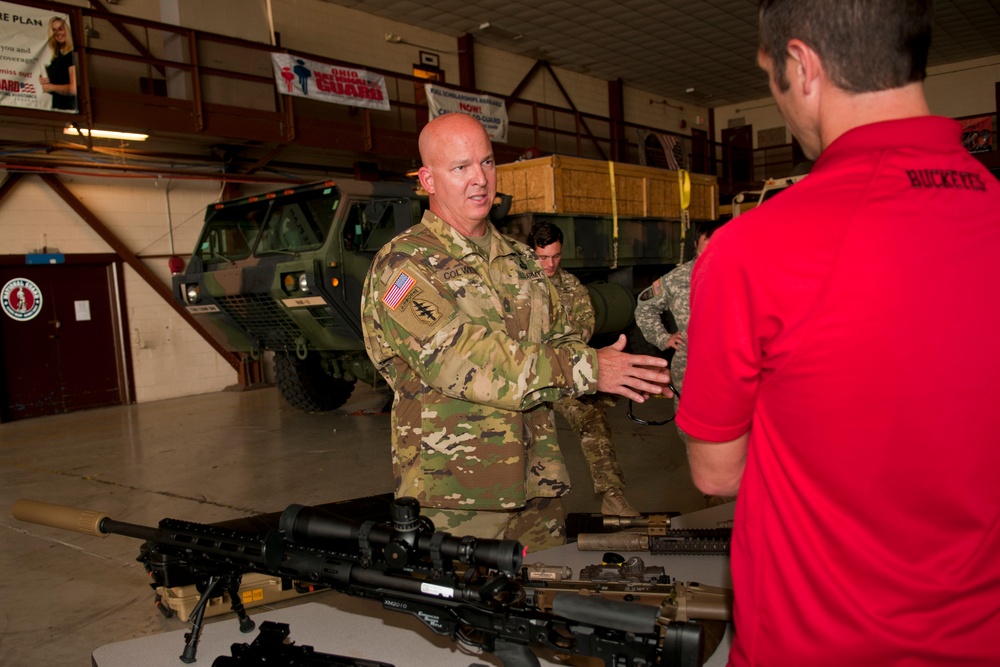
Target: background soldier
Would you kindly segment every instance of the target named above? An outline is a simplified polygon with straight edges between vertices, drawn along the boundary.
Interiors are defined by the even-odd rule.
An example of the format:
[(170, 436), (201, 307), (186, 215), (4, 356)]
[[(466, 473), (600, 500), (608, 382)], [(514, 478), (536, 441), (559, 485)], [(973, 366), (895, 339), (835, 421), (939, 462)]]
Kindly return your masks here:
[[(718, 227), (718, 223), (701, 223), (694, 226), (695, 237), (694, 258), (668, 272), (639, 294), (635, 315), (636, 323), (646, 340), (661, 351), (672, 349), (673, 354), (670, 360), (670, 370), (673, 385), (683, 394), (683, 383), (687, 360), (687, 331), (690, 318), (690, 291), (692, 270), (699, 255), (707, 248), (709, 240)], [(662, 317), (667, 311), (671, 314), (678, 330), (672, 334), (667, 330)], [(686, 435), (678, 425), (677, 429), (682, 439), (686, 439)], [(675, 414), (680, 401), (675, 398)]]
[[(613, 405), (613, 397), (595, 394), (578, 397), (564, 397), (553, 403), (553, 409), (564, 417), (578, 436), (592, 477), (595, 493), (602, 496), (602, 514), (615, 516), (640, 516), (624, 497), (624, 476), (616, 457), (609, 419), (601, 402), (608, 401)], [(585, 342), (594, 334), (595, 315), (588, 291), (576, 276), (560, 268), (563, 234), (559, 227), (545, 221), (534, 224), (527, 237), (527, 243), (535, 252), (545, 273), (555, 286), (571, 322)]]

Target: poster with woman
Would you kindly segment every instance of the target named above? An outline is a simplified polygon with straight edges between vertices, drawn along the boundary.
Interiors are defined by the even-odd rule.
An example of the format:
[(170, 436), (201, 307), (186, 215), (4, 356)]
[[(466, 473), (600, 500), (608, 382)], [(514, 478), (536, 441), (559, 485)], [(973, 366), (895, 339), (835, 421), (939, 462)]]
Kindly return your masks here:
[(43, 109), (69, 113), (77, 113), (77, 74), (72, 31), (68, 15), (7, 2), (0, 2), (0, 105)]

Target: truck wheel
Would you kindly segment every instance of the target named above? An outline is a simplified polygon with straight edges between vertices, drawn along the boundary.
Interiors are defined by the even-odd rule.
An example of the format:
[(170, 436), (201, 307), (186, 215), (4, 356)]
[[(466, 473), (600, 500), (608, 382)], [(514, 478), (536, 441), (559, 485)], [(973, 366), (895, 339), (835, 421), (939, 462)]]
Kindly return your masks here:
[(312, 351), (303, 361), (293, 354), (275, 353), (275, 378), (279, 391), (283, 397), (292, 407), (309, 412), (321, 412), (333, 410), (344, 404), (353, 392), (354, 382), (332, 377), (323, 369), (320, 356)]

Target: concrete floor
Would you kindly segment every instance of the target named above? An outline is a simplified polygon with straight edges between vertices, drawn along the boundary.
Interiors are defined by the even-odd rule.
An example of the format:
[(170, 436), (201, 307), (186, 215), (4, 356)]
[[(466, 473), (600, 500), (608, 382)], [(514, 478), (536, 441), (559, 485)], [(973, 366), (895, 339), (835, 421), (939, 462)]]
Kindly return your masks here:
[[(89, 665), (92, 651), (106, 644), (187, 627), (176, 618), (167, 619), (155, 610), (145, 571), (135, 560), (140, 541), (115, 535), (99, 538), (21, 522), (10, 515), (16, 499), (28, 498), (100, 511), (120, 521), (153, 526), (164, 516), (206, 523), (277, 511), (292, 503), (319, 504), (392, 491), (388, 415), (377, 413), (385, 398), (366, 387), (359, 387), (344, 408), (325, 414), (304, 414), (287, 406), (274, 388), (226, 392), (0, 424), (0, 666), (13, 667), (48, 665)], [(705, 508), (705, 500), (690, 482), (684, 450), (674, 426), (642, 427), (626, 419), (627, 400), (609, 411), (627, 484), (626, 495), (639, 510), (689, 512)], [(560, 437), (575, 488), (565, 502), (570, 512), (598, 512), (600, 506), (575, 437), (560, 417)], [(635, 411), (648, 419), (659, 419), (673, 410), (667, 400), (655, 399)], [(304, 600), (338, 595), (329, 591)]]

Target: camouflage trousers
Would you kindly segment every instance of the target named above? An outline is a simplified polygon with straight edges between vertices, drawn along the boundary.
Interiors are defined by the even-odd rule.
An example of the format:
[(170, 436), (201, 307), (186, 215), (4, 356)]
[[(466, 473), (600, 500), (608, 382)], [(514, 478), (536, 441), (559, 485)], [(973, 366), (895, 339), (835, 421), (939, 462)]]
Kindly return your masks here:
[(602, 494), (611, 488), (624, 489), (624, 478), (622, 469), (616, 458), (609, 420), (604, 408), (600, 403), (604, 399), (597, 395), (588, 395), (577, 398), (564, 398), (553, 403), (553, 408), (565, 418), (580, 439), (581, 447), (591, 473), (595, 493)]
[[(670, 362), (669, 368), (671, 377), (672, 384), (683, 394), (683, 384), (686, 367), (687, 355), (686, 350), (682, 353), (676, 353)], [(687, 439), (687, 434), (674, 422), (681, 440), (686, 443)], [(679, 399), (675, 397), (673, 400), (674, 408), (674, 416), (679, 409)]]
[(474, 511), (428, 508), (423, 508), (420, 513), (432, 521), (436, 529), (457, 536), (471, 535), (479, 538), (492, 539), (517, 540), (532, 552), (565, 544), (566, 538), (565, 509), (561, 497), (547, 497), (528, 500), (524, 508), (516, 511)]

